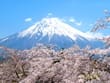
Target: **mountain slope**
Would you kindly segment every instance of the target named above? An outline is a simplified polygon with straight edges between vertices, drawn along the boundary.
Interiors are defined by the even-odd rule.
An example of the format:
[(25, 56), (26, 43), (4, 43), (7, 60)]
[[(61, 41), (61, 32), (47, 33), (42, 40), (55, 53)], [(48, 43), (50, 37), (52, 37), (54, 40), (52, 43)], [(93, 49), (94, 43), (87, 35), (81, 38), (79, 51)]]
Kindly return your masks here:
[(27, 29), (23, 31), (7, 37), (0, 40), (0, 45), (3, 45), (11, 48), (20, 49), (28, 49), (33, 47), (37, 44), (39, 43), (46, 44), (46, 45), (49, 44), (54, 45), (60, 48), (68, 48), (75, 44), (77, 44), (81, 47), (85, 47), (86, 45), (90, 45), (92, 47), (98, 47), (102, 45), (102, 42), (101, 42), (97, 40), (95, 40), (95, 38), (80, 31), (74, 28), (60, 20), (61, 19), (55, 18), (45, 18), (40, 21), (36, 23)]

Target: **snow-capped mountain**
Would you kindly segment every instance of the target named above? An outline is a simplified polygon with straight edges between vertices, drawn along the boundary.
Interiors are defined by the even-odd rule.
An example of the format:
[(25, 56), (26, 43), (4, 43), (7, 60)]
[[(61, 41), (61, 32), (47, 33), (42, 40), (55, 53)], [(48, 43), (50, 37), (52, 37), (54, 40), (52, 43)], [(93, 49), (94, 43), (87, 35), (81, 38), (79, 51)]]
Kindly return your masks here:
[(34, 47), (36, 44), (40, 44), (39, 43), (48, 45), (49, 44), (54, 45), (60, 48), (67, 48), (73, 46), (74, 44), (78, 44), (81, 47), (85, 47), (86, 45), (90, 45), (92, 47), (100, 47), (98, 46), (102, 47), (102, 42), (95, 39), (96, 38), (90, 35), (87, 35), (87, 34), (80, 31), (67, 24), (58, 18), (45, 18), (40, 21), (36, 23), (27, 29), (23, 31), (10, 36), (4, 38), (0, 40), (0, 45), (3, 45), (11, 48), (20, 49), (26, 49)]

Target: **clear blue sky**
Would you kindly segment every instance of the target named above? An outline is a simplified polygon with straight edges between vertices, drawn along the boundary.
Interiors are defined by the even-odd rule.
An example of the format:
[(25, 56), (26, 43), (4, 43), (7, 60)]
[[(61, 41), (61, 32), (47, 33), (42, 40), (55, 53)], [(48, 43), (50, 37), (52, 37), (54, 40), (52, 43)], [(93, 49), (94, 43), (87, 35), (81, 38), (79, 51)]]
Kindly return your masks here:
[[(110, 0), (0, 0), (0, 38), (7, 36), (25, 29), (26, 28), (31, 25), (35, 22), (47, 16), (47, 15), (52, 13), (52, 17), (53, 16), (66, 19), (71, 19), (69, 18), (75, 19), (75, 20), (78, 25), (79, 22), (79, 26), (75, 26), (77, 25), (71, 23), (72, 25), (85, 32), (89, 30), (91, 26), (90, 25), (94, 23), (97, 19), (104, 16), (103, 11), (106, 9), (110, 10)], [(107, 33), (110, 33), (110, 31), (109, 29)]]

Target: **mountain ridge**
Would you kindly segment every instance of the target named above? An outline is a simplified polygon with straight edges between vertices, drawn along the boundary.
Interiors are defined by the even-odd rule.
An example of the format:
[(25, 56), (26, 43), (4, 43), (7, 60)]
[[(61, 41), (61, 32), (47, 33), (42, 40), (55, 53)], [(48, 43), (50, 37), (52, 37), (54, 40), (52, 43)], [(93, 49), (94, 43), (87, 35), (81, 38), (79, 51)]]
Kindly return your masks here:
[(85, 47), (87, 45), (91, 45), (89, 46), (94, 47), (93, 44), (97, 45), (95, 46), (97, 47), (101, 45), (103, 43), (95, 39), (96, 38), (92, 36), (82, 32), (76, 29), (68, 24), (67, 24), (58, 18), (52, 17), (54, 18), (44, 18), (40, 21), (37, 22), (33, 25), (25, 30), (22, 31), (13, 35), (7, 37), (0, 40), (0, 45), (2, 45), (13, 48), (22, 49), (28, 49), (33, 47), (37, 44), (39, 43), (46, 44), (51, 44), (57, 46), (61, 48), (68, 48), (74, 45), (75, 44), (79, 45), (81, 47)]

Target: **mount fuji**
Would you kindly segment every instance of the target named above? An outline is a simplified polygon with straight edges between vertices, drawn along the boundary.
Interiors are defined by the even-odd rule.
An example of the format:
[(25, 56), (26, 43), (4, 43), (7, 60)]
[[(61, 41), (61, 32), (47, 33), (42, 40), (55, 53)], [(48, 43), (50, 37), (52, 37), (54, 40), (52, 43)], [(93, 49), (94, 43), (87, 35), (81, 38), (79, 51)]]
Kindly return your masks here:
[(43, 18), (42, 20), (37, 22), (33, 25), (27, 29), (18, 33), (12, 35), (4, 38), (0, 39), (0, 45), (5, 46), (11, 48), (22, 50), (31, 48), (35, 46), (40, 43), (40, 44), (49, 45), (54, 45), (60, 48), (68, 48), (76, 44), (80, 46), (81, 47), (85, 47), (86, 45), (90, 45), (92, 48), (103, 47), (103, 42), (102, 42), (98, 40), (96, 40), (96, 38), (90, 35), (87, 35), (87, 34), (80, 31), (76, 29), (68, 24), (67, 24), (58, 18), (55, 17), (51, 18), (47, 17), (48, 18)]

